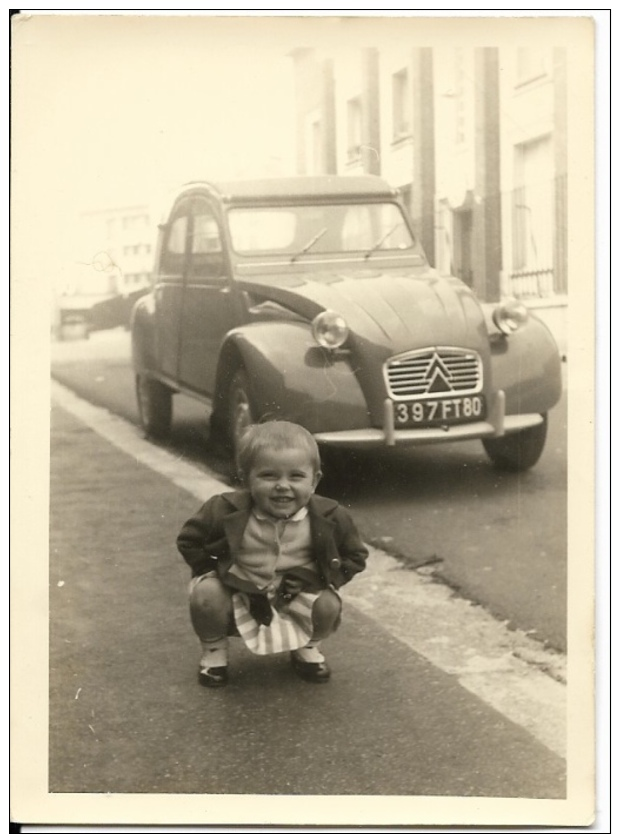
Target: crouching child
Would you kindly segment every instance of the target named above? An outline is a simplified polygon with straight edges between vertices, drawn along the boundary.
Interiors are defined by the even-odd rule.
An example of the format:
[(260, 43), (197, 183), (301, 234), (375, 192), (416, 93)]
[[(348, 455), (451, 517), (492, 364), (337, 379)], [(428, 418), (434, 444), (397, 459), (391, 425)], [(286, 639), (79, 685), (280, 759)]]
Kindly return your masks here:
[(197, 678), (202, 686), (219, 687), (228, 683), (228, 637), (238, 634), (249, 650), (260, 656), (290, 651), (292, 667), (303, 680), (319, 683), (328, 682), (331, 673), (322, 651), (322, 643), (340, 624), (342, 604), (338, 589), (364, 569), (368, 553), (348, 512), (334, 500), (314, 495), (321, 473), (318, 445), (310, 433), (298, 425), (280, 420), (250, 426), (241, 442), (237, 460), (239, 476), (244, 488), (214, 496), (181, 528), (176, 545), (193, 572), (189, 592), (190, 619), (203, 649)]

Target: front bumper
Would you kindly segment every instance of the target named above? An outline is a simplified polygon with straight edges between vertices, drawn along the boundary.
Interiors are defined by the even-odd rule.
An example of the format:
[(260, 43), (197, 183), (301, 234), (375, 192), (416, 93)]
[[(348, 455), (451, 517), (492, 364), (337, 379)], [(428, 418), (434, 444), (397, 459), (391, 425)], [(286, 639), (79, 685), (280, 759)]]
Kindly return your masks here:
[(513, 415), (505, 415), (505, 393), (498, 390), (492, 403), (486, 420), (474, 422), (416, 429), (395, 429), (394, 425), (392, 400), (386, 399), (384, 403), (384, 415), (383, 428), (371, 428), (330, 432), (322, 432), (314, 434), (316, 441), (326, 445), (352, 448), (389, 446), (411, 446), (435, 443), (498, 437), (538, 425), (543, 422), (543, 417), (536, 413)]

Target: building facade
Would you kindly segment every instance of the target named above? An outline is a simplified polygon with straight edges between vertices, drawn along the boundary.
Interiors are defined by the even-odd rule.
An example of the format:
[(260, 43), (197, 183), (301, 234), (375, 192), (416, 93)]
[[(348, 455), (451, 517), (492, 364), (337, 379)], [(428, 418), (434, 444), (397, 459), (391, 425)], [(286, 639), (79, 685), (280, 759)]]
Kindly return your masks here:
[(307, 48), (293, 52), (296, 86), (297, 173), (377, 174), (399, 188), (429, 260), (443, 274), (455, 274), (472, 287), (483, 301), (495, 301), (505, 296), (516, 296), (547, 320), (564, 350), (568, 278), (567, 235), (567, 110), (566, 53), (560, 48), (396, 47), (388, 52), (373, 48), (327, 53)]
[(147, 205), (129, 205), (81, 212), (80, 219), (80, 237), (81, 257), (89, 262), (96, 262), (114, 278), (115, 287), (111, 290), (122, 295), (127, 295), (150, 285), (150, 278), (153, 267), (156, 224)]

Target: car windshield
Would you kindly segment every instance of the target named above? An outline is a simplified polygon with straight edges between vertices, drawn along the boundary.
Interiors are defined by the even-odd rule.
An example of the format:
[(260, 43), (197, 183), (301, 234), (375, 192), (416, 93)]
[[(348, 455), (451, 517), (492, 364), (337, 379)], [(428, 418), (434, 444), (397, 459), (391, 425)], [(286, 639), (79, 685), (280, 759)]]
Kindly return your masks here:
[(394, 203), (330, 204), (322, 205), (298, 205), (273, 207), (246, 207), (229, 209), (228, 218), (233, 247), (237, 253), (244, 255), (270, 254), (287, 255), (294, 261), (309, 255), (328, 253), (357, 253), (370, 258), (375, 251), (412, 249), (414, 243), (399, 206)]

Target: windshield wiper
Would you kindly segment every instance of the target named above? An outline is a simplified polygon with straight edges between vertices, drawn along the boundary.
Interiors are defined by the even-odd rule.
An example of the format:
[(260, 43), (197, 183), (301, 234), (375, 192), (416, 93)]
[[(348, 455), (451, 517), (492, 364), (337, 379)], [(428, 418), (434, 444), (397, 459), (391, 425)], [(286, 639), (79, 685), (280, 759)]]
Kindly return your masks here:
[(364, 253), (364, 259), (368, 259), (372, 253), (380, 247), (392, 234), (397, 229), (402, 225), (402, 221), (399, 221), (384, 234), (369, 250)]
[(309, 251), (327, 231), (327, 227), (324, 227), (307, 242), (300, 251), (296, 253), (291, 257), (290, 262), (292, 263), (296, 261), (301, 255)]

